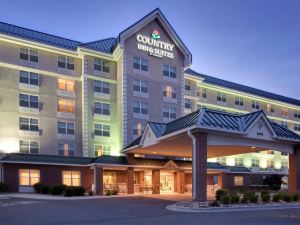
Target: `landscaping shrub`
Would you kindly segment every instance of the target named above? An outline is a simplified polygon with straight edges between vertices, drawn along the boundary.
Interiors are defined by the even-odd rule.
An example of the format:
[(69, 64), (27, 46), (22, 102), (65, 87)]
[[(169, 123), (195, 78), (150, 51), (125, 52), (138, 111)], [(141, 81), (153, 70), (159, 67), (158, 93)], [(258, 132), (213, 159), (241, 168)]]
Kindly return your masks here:
[(239, 203), (239, 199), (240, 199), (239, 195), (235, 194), (237, 193), (233, 193), (229, 195), (230, 199), (230, 203), (232, 204), (236, 204)]
[(249, 197), (246, 195), (244, 195), (241, 201), (243, 204), (247, 204), (249, 201)]
[(249, 200), (251, 203), (257, 203), (258, 201), (258, 195), (254, 193), (250, 195)]
[(222, 204), (227, 205), (230, 203), (230, 198), (228, 194), (224, 195), (223, 195), (220, 200)]
[(114, 188), (111, 192), (112, 195), (117, 195), (119, 191), (118, 190), (117, 188)]
[(284, 197), (285, 193), (281, 192), (278, 193), (279, 197), (279, 200), (284, 200)]
[(214, 200), (216, 201), (211, 202), (210, 205), (212, 207), (219, 207), (220, 206), (218, 202), (219, 201)]
[(216, 191), (215, 198), (217, 201), (220, 201), (222, 196), (223, 196), (228, 193), (227, 192), (227, 191), (220, 189)]
[(292, 197), (292, 201), (295, 201), (296, 202), (300, 200), (300, 198), (299, 194), (295, 193)]
[(264, 194), (269, 194), (270, 196), (270, 192), (267, 190), (262, 190), (261, 192), (261, 196), (266, 195)]
[(66, 187), (64, 191), (64, 195), (65, 197), (69, 197), (73, 196), (74, 191), (73, 188), (74, 187), (69, 186), (67, 187)]
[(108, 195), (112, 195), (112, 191), (110, 190), (106, 190), (105, 194)]
[(0, 192), (2, 192), (6, 191), (6, 184), (4, 182), (0, 182)]
[(44, 194), (49, 194), (50, 191), (50, 187), (46, 185), (45, 185), (41, 187), (41, 193)]
[(291, 195), (287, 194), (284, 194), (283, 199), (285, 202), (290, 202), (291, 200)]
[(78, 186), (74, 187), (73, 188), (73, 195), (76, 196), (84, 196), (85, 190), (83, 187), (80, 186), (76, 187)]
[(92, 191), (90, 191), (88, 192), (89, 196), (93, 196), (94, 194), (94, 192)]
[(50, 190), (50, 194), (53, 195), (62, 195), (65, 189), (66, 189), (66, 185), (57, 184), (59, 185), (55, 185), (51, 186)]
[(42, 188), (46, 185), (43, 184), (41, 183), (37, 183), (33, 185), (34, 189), (36, 193), (41, 193)]
[(262, 195), (261, 194), (261, 198), (262, 202), (267, 203), (270, 201), (270, 193), (266, 193)]
[(277, 192), (276, 194), (274, 194), (272, 199), (274, 203), (275, 202), (279, 202), (280, 198), (280, 196)]

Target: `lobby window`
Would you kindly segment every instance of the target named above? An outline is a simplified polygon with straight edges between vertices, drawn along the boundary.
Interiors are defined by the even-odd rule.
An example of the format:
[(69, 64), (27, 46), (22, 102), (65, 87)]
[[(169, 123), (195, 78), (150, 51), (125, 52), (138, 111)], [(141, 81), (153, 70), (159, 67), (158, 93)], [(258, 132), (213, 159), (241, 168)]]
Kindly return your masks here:
[(93, 82), (94, 86), (94, 92), (96, 92), (104, 94), (110, 94), (110, 90), (109, 83), (107, 82), (102, 81), (98, 81), (94, 80)]
[(94, 113), (96, 114), (109, 116), (110, 114), (110, 105), (109, 103), (99, 102), (95, 102), (94, 105)]
[(40, 172), (39, 170), (27, 169), (20, 169), (19, 172), (19, 185), (22, 186), (33, 186), (35, 184), (40, 182)]
[(244, 182), (243, 183), (244, 179), (243, 181), (243, 176), (234, 176), (234, 186), (243, 186)]
[(270, 159), (268, 160), (267, 161), (267, 168), (274, 168), (274, 161)]
[(58, 146), (58, 154), (61, 156), (75, 156), (75, 145), (73, 144), (59, 143)]
[(95, 124), (94, 127), (94, 135), (96, 136), (100, 136), (109, 137), (110, 135), (110, 125), (102, 124)]
[(61, 182), (65, 185), (70, 186), (80, 186), (81, 184), (81, 176), (80, 171), (64, 171), (62, 172), (63, 182)]
[(217, 95), (217, 101), (220, 102), (226, 102), (226, 94), (222, 92), (218, 92)]
[(103, 145), (95, 144), (94, 147), (95, 157), (101, 156), (104, 155), (110, 155), (111, 153), (111, 147), (108, 145)]
[(104, 172), (103, 175), (103, 181), (104, 185), (113, 185), (117, 184), (117, 176), (116, 172)]
[(191, 109), (192, 107), (191, 99), (186, 98), (184, 99), (185, 101), (185, 108), (187, 109)]
[(281, 121), (281, 126), (287, 129), (288, 129), (288, 122), (284, 121)]
[(298, 111), (294, 113), (294, 117), (300, 119), (300, 111)]
[(71, 80), (68, 80), (59, 78), (58, 81), (58, 89), (61, 90), (65, 91), (74, 92), (75, 85), (75, 81)]
[(176, 117), (176, 108), (167, 106), (164, 106), (163, 109), (163, 116), (164, 118), (168, 118), (175, 119)]
[(108, 61), (96, 58), (94, 58), (94, 70), (99, 71), (106, 72), (104, 73), (109, 73), (110, 70), (110, 66)]
[(38, 141), (26, 140), (20, 140), (19, 143), (20, 149), (20, 153), (31, 154), (38, 154), (39, 152), (39, 143)]
[(260, 109), (260, 105), (258, 101), (252, 101), (252, 109), (260, 110), (258, 109)]
[(207, 97), (207, 89), (203, 88), (200, 88), (198, 92), (197, 91), (197, 96), (203, 99), (206, 99)]
[(300, 131), (300, 124), (294, 124), (294, 130), (296, 131)]
[(226, 165), (226, 158), (224, 157), (218, 157), (217, 159), (217, 163), (221, 164), (222, 165)]
[(281, 168), (283, 169), (288, 168), (288, 161), (286, 160), (281, 160)]
[(288, 117), (288, 109), (286, 108), (282, 108), (281, 113), (282, 116), (287, 117)]
[(61, 134), (74, 135), (75, 133), (75, 124), (73, 123), (58, 121), (58, 133)]
[(163, 97), (176, 99), (176, 88), (175, 88), (171, 86), (165, 86), (163, 92)]
[(58, 102), (58, 112), (71, 113), (75, 113), (75, 101), (73, 100), (63, 99), (59, 99)]
[(144, 71), (148, 71), (148, 61), (147, 59), (143, 59), (138, 57), (134, 57), (133, 60), (133, 68), (139, 70)]
[(19, 80), (20, 83), (32, 85), (38, 86), (39, 84), (39, 75), (36, 73), (26, 71), (22, 71), (22, 69), (19, 74), (20, 75)]
[(133, 91), (139, 92), (142, 93), (148, 93), (148, 85), (147, 81), (145, 81), (138, 79), (134, 79), (133, 82)]
[(34, 108), (38, 109), (39, 107), (39, 97), (35, 95), (23, 94), (20, 93), (19, 96), (19, 106), (24, 107), (30, 108)]
[(140, 136), (141, 136), (144, 129), (144, 125), (142, 123), (138, 122), (139, 123), (134, 123), (133, 126), (133, 135)]
[(238, 106), (243, 106), (244, 105), (243, 98), (242, 98), (238, 96), (235, 98), (235, 105)]
[(33, 63), (38, 63), (38, 51), (34, 49), (28, 48), (21, 48), (20, 51), (20, 59), (26, 61), (35, 62)]
[(251, 159), (251, 167), (256, 168), (260, 167), (259, 166), (259, 159)]
[(244, 165), (243, 162), (243, 158), (235, 158), (235, 166), (243, 166)]
[(186, 79), (185, 80), (185, 90), (189, 92), (191, 91), (191, 81)]
[(267, 112), (274, 113), (275, 111), (274, 107), (270, 104), (267, 104)]
[(75, 66), (74, 65), (74, 58), (69, 57), (65, 56), (58, 56), (58, 68), (71, 70), (73, 71)]
[(134, 101), (133, 104), (133, 111), (134, 113), (147, 115), (148, 113), (148, 103), (143, 102), (139, 101)]
[(218, 175), (213, 175), (212, 178), (212, 182), (214, 185), (218, 184)]
[(39, 120), (36, 118), (23, 117), (19, 117), (19, 128), (20, 130), (33, 131), (39, 131)]
[(172, 78), (176, 78), (176, 67), (175, 67), (168, 65), (163, 65), (163, 76), (169, 77)]

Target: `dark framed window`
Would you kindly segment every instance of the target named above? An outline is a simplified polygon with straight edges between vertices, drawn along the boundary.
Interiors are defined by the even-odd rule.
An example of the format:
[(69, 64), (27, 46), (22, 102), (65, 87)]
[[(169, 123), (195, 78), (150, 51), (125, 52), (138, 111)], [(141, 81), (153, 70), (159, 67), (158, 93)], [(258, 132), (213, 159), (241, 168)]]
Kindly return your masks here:
[(110, 125), (102, 124), (95, 124), (94, 129), (94, 133), (96, 136), (100, 136), (109, 137), (110, 135)]
[(37, 118), (23, 117), (19, 117), (19, 128), (20, 130), (31, 131), (39, 131), (39, 120)]
[(25, 71), (20, 71), (20, 72), (19, 76), (20, 74), (19, 81), (21, 83), (28, 84), (38, 86), (39, 84), (39, 75), (36, 73)]
[(99, 102), (95, 102), (94, 105), (94, 113), (96, 114), (105, 115), (109, 116), (110, 114), (110, 105), (109, 103)]
[(73, 123), (58, 121), (58, 132), (59, 134), (63, 134), (74, 135), (75, 133), (75, 124)]

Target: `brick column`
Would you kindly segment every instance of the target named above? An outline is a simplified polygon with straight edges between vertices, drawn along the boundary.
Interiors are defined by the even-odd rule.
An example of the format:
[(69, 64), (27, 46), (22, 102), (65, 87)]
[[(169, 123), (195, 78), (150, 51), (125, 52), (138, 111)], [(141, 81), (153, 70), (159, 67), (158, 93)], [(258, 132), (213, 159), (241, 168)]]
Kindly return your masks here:
[(153, 194), (160, 194), (160, 170), (153, 170), (152, 173), (152, 180)]
[(193, 133), (194, 138), (193, 145), (192, 159), (193, 161), (193, 184), (192, 189), (193, 187), (193, 193), (192, 198), (194, 201), (201, 202), (206, 202), (207, 200), (207, 135), (206, 133), (196, 132), (197, 133)]
[(103, 195), (103, 168), (101, 167), (94, 167), (94, 194), (99, 195)]
[(289, 166), (288, 183), (288, 190), (290, 193), (294, 193), (300, 191), (300, 145), (298, 145), (294, 147), (294, 154), (289, 154)]
[(185, 175), (184, 171), (178, 171), (176, 174), (176, 192), (182, 194), (184, 194), (185, 190), (184, 188), (185, 182)]
[(127, 179), (128, 177), (127, 186), (127, 194), (134, 194), (134, 171), (133, 167), (129, 167), (127, 170)]

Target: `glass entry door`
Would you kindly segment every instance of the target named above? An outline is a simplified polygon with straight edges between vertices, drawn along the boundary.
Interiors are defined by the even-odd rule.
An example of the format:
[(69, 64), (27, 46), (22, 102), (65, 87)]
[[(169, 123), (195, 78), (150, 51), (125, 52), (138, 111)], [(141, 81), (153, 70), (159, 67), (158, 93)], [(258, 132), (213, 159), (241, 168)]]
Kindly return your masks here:
[(174, 175), (160, 175), (160, 190), (163, 192), (174, 192)]

